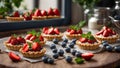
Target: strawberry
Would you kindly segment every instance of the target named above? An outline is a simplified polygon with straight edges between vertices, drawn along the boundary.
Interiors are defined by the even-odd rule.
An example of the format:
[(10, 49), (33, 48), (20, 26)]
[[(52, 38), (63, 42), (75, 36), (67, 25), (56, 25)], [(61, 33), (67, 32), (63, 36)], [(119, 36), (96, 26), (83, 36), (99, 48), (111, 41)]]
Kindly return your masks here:
[(68, 32), (71, 34), (75, 34), (76, 32), (77, 31), (72, 29)]
[(88, 61), (89, 60), (95, 55), (92, 53), (84, 53), (80, 56), (83, 56), (81, 57)]
[(58, 28), (55, 28), (54, 31), (57, 35), (58, 34), (60, 33)]
[(88, 43), (92, 43), (91, 44), (97, 41), (95, 40), (89, 40), (88, 38)]
[(103, 34), (104, 30), (103, 29), (97, 33), (95, 34), (98, 35)]
[(78, 30), (77, 31), (78, 34), (82, 34), (82, 30), (80, 29)]
[(109, 33), (106, 29), (103, 33), (104, 38), (105, 37), (108, 37), (109, 35)]
[(14, 17), (19, 17), (20, 15), (18, 11), (15, 11), (13, 14)]
[(36, 39), (37, 38), (34, 34), (30, 39), (32, 41)]
[(40, 41), (44, 41), (43, 35), (42, 37), (40, 34), (39, 39)]
[(26, 40), (30, 40), (30, 38), (34, 35), (30, 34), (27, 34), (25, 37)]
[(29, 50), (29, 46), (26, 42), (23, 46), (22, 50), (23, 52), (27, 52)]
[(58, 9), (56, 8), (54, 9), (53, 10), (53, 11), (56, 16), (60, 16), (60, 13)]
[(53, 9), (51, 7), (48, 11), (48, 16), (53, 16), (54, 14)]
[(10, 43), (13, 45), (19, 44), (19, 40), (18, 42), (17, 38), (13, 38), (13, 40), (12, 38)]
[(42, 10), (37, 9), (34, 14), (34, 16), (42, 16), (41, 11)]
[(54, 28), (49, 28), (48, 30), (48, 34), (54, 34)]
[(23, 16), (25, 20), (32, 20), (32, 17), (30, 13), (28, 12), (26, 12), (26, 14), (25, 12)]
[(10, 43), (11, 41), (14, 37), (15, 36), (13, 36), (9, 37), (9, 39), (7, 41), (7, 43)]
[(65, 30), (68, 32), (69, 32), (72, 30), (70, 29)]
[(20, 36), (18, 36), (17, 39), (19, 42), (20, 43), (25, 43), (26, 42), (25, 39)]
[(17, 62), (15, 61), (20, 61), (21, 59), (19, 56), (12, 52), (9, 52), (8, 54), (10, 59), (12, 59), (10, 60)]
[(87, 42), (89, 40), (85, 38), (81, 38), (78, 40), (82, 43)]
[(47, 32), (45, 31), (48, 30), (48, 27), (44, 27), (42, 30), (43, 33)]
[(42, 16), (47, 16), (47, 11), (43, 10), (44, 11), (41, 11)]
[(105, 26), (104, 25), (103, 30), (107, 30), (108, 28), (109, 27)]
[(38, 42), (34, 42), (32, 45), (32, 50), (35, 51), (39, 51), (41, 47), (39, 43)]

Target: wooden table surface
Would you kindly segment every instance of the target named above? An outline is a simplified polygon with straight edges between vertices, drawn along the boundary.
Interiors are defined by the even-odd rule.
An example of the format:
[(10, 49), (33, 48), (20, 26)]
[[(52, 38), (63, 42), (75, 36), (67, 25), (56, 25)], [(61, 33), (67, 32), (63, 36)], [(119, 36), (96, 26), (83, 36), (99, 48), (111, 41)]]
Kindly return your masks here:
[[(32, 63), (31, 63), (27, 61), (23, 61), (19, 62), (15, 63), (17, 62), (12, 62), (9, 58), (7, 53), (0, 53), (0, 68), (84, 68), (82, 67), (87, 68), (94, 68), (92, 67), (97, 68), (114, 68), (118, 65), (120, 65), (120, 53), (112, 52), (103, 51), (103, 52), (95, 54), (95, 56), (90, 60), (92, 61), (85, 61), (84, 64), (80, 64), (72, 63), (70, 64), (65, 61), (65, 59), (55, 61), (55, 64), (51, 65), (52, 64), (46, 64), (42, 62)], [(1, 39), (7, 36), (11, 36), (10, 35), (15, 33), (16, 34), (22, 34), (27, 31), (32, 29), (28, 29), (26, 30), (20, 30), (14, 31), (4, 32), (0, 32), (0, 39)], [(67, 28), (65, 27), (60, 27), (61, 30)], [(4, 44), (0, 44), (0, 46), (2, 45)]]

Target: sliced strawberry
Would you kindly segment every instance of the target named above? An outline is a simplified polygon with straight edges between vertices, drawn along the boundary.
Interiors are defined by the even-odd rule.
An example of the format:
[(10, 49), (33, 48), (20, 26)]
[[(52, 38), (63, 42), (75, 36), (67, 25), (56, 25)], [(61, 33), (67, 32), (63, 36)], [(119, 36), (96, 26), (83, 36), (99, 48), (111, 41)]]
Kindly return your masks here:
[(15, 11), (13, 14), (14, 17), (19, 17), (20, 15), (18, 11)]
[(10, 59), (13, 61), (20, 61), (21, 59), (19, 56), (12, 52), (9, 52), (8, 54)]
[(30, 39), (32, 41), (36, 39), (37, 37), (33, 35)]
[(55, 28), (54, 30), (55, 34), (59, 34), (60, 32), (58, 28)]
[(54, 9), (53, 10), (53, 11), (56, 16), (60, 16), (60, 13), (58, 9), (56, 8)]
[(105, 26), (104, 25), (103, 30), (107, 30), (108, 28), (109, 27)]
[(80, 29), (78, 30), (77, 31), (78, 34), (82, 34), (82, 30)]
[(49, 28), (48, 30), (48, 34), (54, 34), (54, 28)]
[(15, 36), (13, 36), (9, 37), (9, 39), (7, 41), (7, 43), (10, 43), (11, 41), (14, 37)]
[(44, 27), (42, 30), (43, 33), (47, 32), (45, 31), (48, 30), (48, 27)]
[(29, 46), (26, 42), (23, 46), (22, 50), (23, 52), (27, 52), (29, 50)]
[(51, 7), (48, 11), (48, 16), (53, 16), (54, 14), (53, 9)]
[(103, 29), (97, 33), (95, 34), (98, 35), (103, 34), (104, 30)]
[(39, 51), (41, 47), (39, 43), (38, 42), (34, 42), (32, 45), (32, 50), (35, 51)]
[(25, 43), (26, 42), (25, 39), (20, 36), (18, 36), (17, 39), (19, 42), (20, 43)]
[(13, 38), (13, 40), (12, 38), (10, 43), (13, 45), (19, 44), (19, 40), (18, 42), (17, 38)]
[(40, 34), (39, 39), (40, 41), (44, 41), (43, 35), (42, 37)]
[(83, 56), (81, 57), (88, 61), (89, 60), (95, 55), (92, 53), (84, 53), (80, 56)]
[(78, 40), (82, 43), (84, 43), (88, 41), (89, 40), (85, 38), (81, 38)]
[(26, 40), (30, 40), (30, 38), (34, 35), (30, 34), (27, 34), (25, 37)]
[(68, 32), (69, 32), (72, 30), (70, 29), (65, 30)]
[(47, 11), (43, 10), (44, 11), (41, 11), (42, 16), (47, 16)]
[(88, 43), (92, 43), (91, 44), (97, 41), (95, 40), (89, 40), (88, 38)]
[(76, 30), (71, 29), (69, 32), (71, 34), (76, 34)]
[(105, 37), (108, 37), (109, 35), (109, 33), (106, 29), (103, 33), (104, 38)]
[(37, 9), (34, 14), (34, 16), (42, 16), (41, 11), (40, 9)]

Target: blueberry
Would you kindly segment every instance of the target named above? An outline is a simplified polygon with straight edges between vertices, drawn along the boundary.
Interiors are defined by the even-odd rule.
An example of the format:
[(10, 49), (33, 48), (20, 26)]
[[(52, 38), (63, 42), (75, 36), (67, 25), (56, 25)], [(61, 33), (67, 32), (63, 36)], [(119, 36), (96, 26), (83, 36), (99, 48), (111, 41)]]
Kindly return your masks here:
[(120, 46), (115, 46), (114, 49), (116, 52), (120, 52)]
[(62, 56), (63, 56), (64, 52), (61, 48), (58, 52), (59, 55)]
[(45, 63), (49, 63), (47, 62), (48, 58), (47, 56), (43, 56), (42, 59), (42, 61)]
[(57, 49), (53, 49), (52, 51), (53, 53), (57, 53), (58, 50)]
[(50, 47), (51, 49), (55, 49), (56, 47), (56, 45), (55, 44), (51, 44)]
[(55, 53), (53, 56), (53, 58), (57, 59), (59, 57), (58, 53)]
[(70, 48), (74, 48), (74, 43), (72, 42), (68, 45)]
[(76, 44), (76, 40), (78, 39), (74, 39), (71, 41), (75, 44)]
[(53, 39), (53, 43), (58, 44), (59, 40), (57, 39)]
[(74, 57), (75, 55), (75, 54), (77, 51), (76, 50), (72, 50), (71, 53)]
[(72, 61), (72, 57), (70, 56), (68, 56), (65, 58), (68, 63), (71, 63)]
[(75, 53), (76, 58), (77, 57), (81, 57), (81, 55), (82, 53), (78, 51)]
[(62, 41), (67, 43), (68, 41), (68, 39), (64, 38), (66, 39), (62, 39), (64, 40)]
[(49, 64), (53, 64), (54, 63), (54, 59), (50, 58), (49, 57), (47, 61)]
[(71, 50), (70, 48), (66, 48), (65, 50), (68, 54), (69, 52), (70, 54)]
[(114, 18), (116, 20), (120, 20), (120, 15), (115, 15)]
[(62, 42), (61, 46), (64, 48), (66, 47), (66, 42)]
[(107, 43), (103, 43), (102, 45), (105, 47), (107, 46), (111, 46)]
[(114, 49), (113, 48), (112, 46), (106, 46), (106, 50), (110, 52)]

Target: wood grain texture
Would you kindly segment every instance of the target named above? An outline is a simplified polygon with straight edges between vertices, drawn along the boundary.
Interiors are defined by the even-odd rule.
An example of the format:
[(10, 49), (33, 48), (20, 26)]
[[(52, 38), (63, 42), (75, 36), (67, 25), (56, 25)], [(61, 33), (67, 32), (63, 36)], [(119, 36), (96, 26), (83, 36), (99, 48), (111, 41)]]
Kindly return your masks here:
[[(52, 65), (43, 63), (44, 62), (31, 63), (27, 61), (24, 61), (24, 60), (20, 62), (12, 62), (9, 58), (7, 53), (0, 53), (0, 68), (114, 68), (118, 65), (120, 64), (120, 53), (113, 52), (109, 52), (106, 51), (96, 54), (95, 55), (91, 60), (92, 61), (85, 61), (84, 64), (77, 64), (73, 62), (72, 64), (67, 63), (65, 60), (65, 59), (55, 61), (55, 64)], [(4, 32), (0, 32), (1, 37), (2, 37), (4, 38), (6, 34), (6, 36), (9, 36), (9, 34), (18, 33), (16, 34), (21, 34), (29, 30), (20, 30), (18, 31)], [(61, 29), (65, 28), (64, 29), (68, 27), (63, 27), (59, 29), (63, 30)], [(1, 47), (3, 44), (0, 44)], [(1, 39), (3, 38), (0, 38), (0, 40)], [(4, 36), (2, 36), (3, 34)]]

